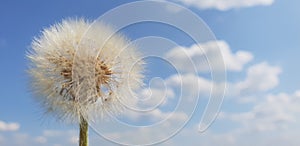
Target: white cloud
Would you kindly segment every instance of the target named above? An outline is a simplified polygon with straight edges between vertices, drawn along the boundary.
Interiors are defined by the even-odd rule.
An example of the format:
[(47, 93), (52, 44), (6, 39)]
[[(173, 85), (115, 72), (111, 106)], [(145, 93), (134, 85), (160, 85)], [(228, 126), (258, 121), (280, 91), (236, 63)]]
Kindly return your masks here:
[(32, 135), (32, 133), (25, 133), (18, 131), (6, 133), (2, 133), (4, 134), (2, 136), (0, 131), (0, 145), (11, 146), (33, 146), (38, 145), (49, 146), (60, 145), (67, 146), (71, 146), (75, 144), (78, 144), (78, 140), (77, 142), (76, 139), (78, 136), (78, 132), (75, 130), (67, 130), (69, 129), (63, 130), (62, 129), (56, 130), (52, 130), (44, 129), (41, 135)]
[[(280, 146), (286, 145), (293, 146), (298, 146), (300, 143), (300, 141), (298, 137), (298, 133), (293, 133), (286, 130), (269, 132), (260, 133), (262, 132), (250, 133), (235, 133), (231, 131), (223, 133), (216, 133), (212, 131), (207, 131), (204, 133), (198, 133), (196, 128), (186, 128), (181, 132), (177, 135), (171, 139), (159, 145), (160, 146), (176, 146), (189, 145), (218, 146), (254, 146), (252, 145), (259, 146), (267, 146), (265, 145)], [(226, 125), (221, 125), (224, 126)]]
[(150, 88), (145, 88), (140, 90), (140, 92), (138, 96), (139, 98), (134, 102), (135, 106), (146, 109), (149, 108), (157, 106), (161, 106), (165, 105), (168, 101), (169, 98), (174, 98), (175, 94), (169, 87), (160, 88), (156, 87), (148, 87)]
[(39, 137), (35, 137), (34, 140), (36, 142), (40, 144), (45, 144), (47, 142), (47, 138), (43, 136), (37, 136)]
[(180, 2), (188, 6), (192, 6), (196, 7), (200, 9), (215, 9), (223, 11), (236, 8), (248, 7), (259, 6), (268, 6), (274, 3), (274, 0), (174, 0)]
[(44, 130), (43, 133), (44, 136), (49, 137), (55, 137), (60, 136), (64, 134), (64, 132), (60, 130)]
[(181, 11), (182, 11), (183, 8), (181, 7), (176, 6), (167, 4), (166, 6), (166, 10), (169, 12), (173, 13), (177, 13)]
[(26, 144), (31, 143), (30, 139), (30, 135), (29, 135), (26, 133), (16, 133), (14, 134), (12, 139), (13, 139), (12, 143), (13, 143), (12, 145), (22, 146), (24, 145), (28, 145)]
[(248, 67), (246, 71), (246, 75), (244, 79), (240, 79), (236, 81), (232, 82), (231, 81), (227, 81), (226, 86), (226, 99), (231, 99), (243, 104), (250, 103), (254, 103), (258, 100), (260, 100), (260, 95), (267, 93), (269, 91), (279, 85), (280, 80), (279, 79), (279, 75), (280, 75), (282, 71), (280, 67), (278, 66), (271, 65), (266, 62), (260, 62), (262, 63), (255, 64)]
[(47, 129), (43, 131), (43, 136), (46, 137), (59, 137), (65, 135), (71, 136), (76, 135), (77, 135), (77, 131), (75, 130), (57, 130)]
[(206, 79), (201, 77), (194, 74), (188, 74), (176, 75), (177, 74), (170, 76), (166, 79), (166, 84), (170, 87), (172, 87), (176, 89), (177, 91), (181, 91), (182, 96), (186, 98), (194, 98), (198, 96), (199, 95), (209, 95), (211, 91), (211, 89), (213, 85), (212, 81)]
[(79, 143), (79, 139), (78, 136), (72, 136), (69, 140), (70, 143), (73, 144), (78, 144)]
[[(154, 142), (158, 142), (155, 140), (161, 140), (169, 136), (170, 133), (174, 133), (181, 124), (182, 127), (184, 123), (188, 118), (188, 117), (185, 113), (181, 112), (173, 112), (171, 113), (163, 112), (159, 110), (155, 110), (155, 111), (151, 116), (151, 118), (158, 119), (165, 119), (165, 120), (155, 124), (157, 126), (151, 127), (143, 126), (134, 128), (134, 130), (126, 130), (120, 131), (120, 129), (116, 129), (116, 131), (112, 128), (109, 127), (116, 127), (112, 124), (113, 125), (106, 125), (105, 127), (110, 129), (109, 131), (103, 132), (102, 133), (106, 138), (115, 142), (119, 142), (128, 144), (129, 145), (135, 145), (148, 144)], [(168, 119), (164, 118), (168, 117)], [(97, 139), (100, 140), (100, 138)]]
[[(176, 136), (161, 145), (170, 145), (174, 146), (187, 145), (205, 145), (209, 146), (214, 145), (234, 146), (245, 145), (247, 146), (256, 145), (260, 146), (269, 145), (279, 146), (284, 144), (298, 146), (300, 142), (297, 137), (300, 129), (297, 123), (300, 119), (300, 91), (290, 94), (285, 93), (275, 94), (265, 93), (279, 84), (279, 75), (281, 71), (280, 67), (274, 66), (264, 62), (253, 65), (244, 70), (244, 66), (253, 59), (253, 55), (249, 52), (243, 51), (238, 51), (233, 53), (227, 43), (223, 41), (216, 41), (203, 44), (199, 44), (205, 51), (198, 51), (202, 49), (194, 45), (189, 48), (174, 48), (167, 56), (173, 60), (180, 69), (184, 70), (188, 67), (185, 63), (187, 55), (195, 61), (199, 61), (199, 57), (205, 60), (204, 54), (213, 56), (216, 50), (216, 46), (220, 46), (227, 68), (231, 71), (246, 71), (246, 77), (240, 81), (232, 82), (228, 82), (229, 86), (228, 92), (233, 95), (238, 95), (243, 94), (250, 98), (246, 99), (251, 101), (252, 106), (244, 109), (234, 108), (235, 112), (222, 112), (217, 120), (215, 124), (221, 123), (220, 127), (225, 127), (232, 125), (237, 126), (226, 131), (222, 129), (218, 131), (213, 128), (201, 134), (197, 133), (196, 123), (192, 123), (193, 128), (186, 128)], [(172, 75), (163, 80), (164, 84), (160, 86), (157, 82), (148, 88), (141, 91), (142, 94), (152, 100), (144, 105), (153, 105), (163, 99), (164, 104), (180, 95), (177, 93), (182, 89), (183, 102), (192, 98), (199, 93), (205, 95), (209, 95), (211, 88), (216, 84), (211, 80), (192, 73), (186, 73), (179, 75)], [(175, 126), (174, 124), (182, 123), (187, 120), (189, 115), (184, 109), (176, 112), (166, 111), (159, 109), (155, 109), (146, 116), (128, 112), (125, 113), (130, 118), (138, 120), (147, 120), (160, 121), (170, 116), (170, 121), (166, 122), (161, 129), (150, 130), (145, 128), (138, 129), (137, 131), (129, 131), (115, 132), (109, 133), (111, 137), (124, 140), (130, 142), (143, 142), (159, 136), (162, 137), (166, 136), (164, 132)], [(45, 129), (41, 136), (37, 136), (20, 135), (14, 138), (8, 139), (0, 135), (0, 145), (7, 141), (12, 141), (17, 139), (20, 141), (18, 145), (32, 145), (32, 142), (45, 145), (73, 145), (78, 143), (78, 132), (73, 130), (53, 130)], [(104, 140), (97, 136), (92, 138), (90, 142), (96, 146), (99, 142), (103, 145), (115, 145)], [(201, 66), (196, 68), (201, 71), (209, 69), (204, 67), (198, 62)], [(237, 103), (229, 103), (233, 105), (225, 105), (235, 107)], [(4, 143), (4, 145), (13, 145), (16, 143)], [(259, 92), (266, 95), (255, 96)], [(2, 124), (2, 127), (7, 127), (8, 123)], [(177, 63), (176, 59), (181, 59)], [(238, 100), (241, 98), (233, 98)], [(259, 100), (251, 100), (256, 98)], [(1, 128), (1, 120), (0, 122), (0, 130)], [(185, 57), (182, 53), (185, 53)]]
[(137, 121), (144, 118), (148, 117), (147, 119), (151, 119), (153, 121), (157, 120), (157, 116), (156, 116), (158, 112), (162, 112), (158, 109), (163, 107), (168, 106), (169, 101), (175, 97), (175, 93), (171, 87), (167, 85), (166, 81), (160, 78), (155, 78), (150, 81), (148, 87), (140, 89), (137, 93), (137, 95), (129, 102), (123, 103), (128, 109), (122, 112), (127, 114), (125, 114), (121, 117), (126, 117), (131, 119), (132, 120)]
[(165, 56), (175, 67), (181, 71), (192, 72), (196, 69), (197, 71), (204, 72), (210, 71), (212, 66), (212, 69), (216, 71), (224, 69), (224, 63), (227, 70), (230, 71), (241, 71), (244, 65), (249, 62), (253, 59), (253, 55), (249, 52), (245, 51), (238, 51), (235, 53), (231, 52), (229, 45), (224, 41), (218, 40), (220, 41), (212, 41), (201, 44), (195, 44), (188, 48), (182, 47), (177, 47), (170, 50)]
[(19, 130), (20, 126), (19, 123), (11, 122), (13, 123), (7, 123), (3, 121), (0, 121), (0, 131), (15, 131)]
[(2, 145), (7, 146), (30, 146), (35, 145), (38, 143), (36, 142), (35, 142), (34, 138), (30, 136), (30, 135), (26, 133), (16, 132), (12, 132), (10, 133), (4, 133), (1, 138), (1, 134), (0, 137), (1, 140), (2, 138), (2, 142), (0, 139), (0, 144), (2, 146)]
[[(281, 71), (280, 67), (272, 66), (265, 62), (251, 65), (246, 71), (246, 77), (240, 81), (227, 83), (232, 87), (229, 91), (232, 92), (236, 92), (235, 95), (241, 92), (246, 93), (247, 88), (247, 96), (250, 98), (256, 98), (260, 100), (254, 100), (252, 107), (248, 110), (236, 108), (234, 112), (222, 112), (215, 123), (226, 123), (220, 127), (226, 127), (228, 123), (236, 126), (226, 131), (211, 129), (203, 134), (197, 133), (197, 128), (193, 129), (186, 128), (177, 136), (160, 145), (207, 145), (223, 145), (225, 146), (230, 145), (234, 146), (245, 145), (247, 146), (256, 145), (260, 146), (269, 145), (279, 146), (283, 144), (293, 145), (295, 146), (300, 144), (299, 140), (295, 139), (298, 134), (297, 132), (300, 128), (295, 128), (295, 126), (300, 119), (299, 117), (300, 113), (300, 91), (290, 94), (283, 93), (277, 94), (269, 94), (264, 92), (273, 88), (279, 84), (279, 75)], [(196, 93), (200, 90), (203, 93), (209, 93), (213, 84), (211, 80), (192, 74), (182, 74), (181, 76), (177, 75), (172, 75), (165, 79), (166, 85), (176, 91), (182, 86), (182, 90), (186, 90), (188, 94), (182, 94), (185, 99)], [(126, 133), (115, 133), (115, 136), (122, 139), (129, 139), (134, 136), (133, 132), (131, 131)], [(157, 109), (150, 117), (159, 119), (162, 117), (166, 117), (168, 113)], [(144, 131), (146, 137), (159, 134), (159, 131)], [(175, 113), (176, 117), (181, 121), (186, 120), (187, 114), (182, 115)], [(261, 92), (268, 95), (260, 95), (260, 97), (256, 97), (256, 92)], [(239, 103), (231, 103), (232, 108)]]
[[(188, 118), (188, 114), (183, 111), (171, 112), (162, 111), (161, 109), (157, 108), (154, 109), (146, 112), (142, 111), (125, 110), (124, 113), (127, 113), (121, 116), (124, 117), (129, 118), (129, 119), (134, 122), (130, 122), (127, 124), (132, 124), (134, 125), (137, 121), (137, 123), (141, 122), (145, 122), (149, 124), (153, 124), (161, 122), (167, 119), (170, 121), (173, 121), (182, 122)], [(127, 123), (126, 121), (125, 123)]]
[[(283, 93), (276, 95), (261, 95), (262, 94), (268, 94), (265, 92), (279, 85), (279, 75), (281, 71), (280, 67), (270, 65), (265, 62), (255, 64), (247, 68), (247, 70), (243, 70), (245, 65), (254, 58), (250, 52), (240, 51), (232, 53), (229, 46), (224, 42), (210, 42), (213, 44), (201, 44), (207, 48), (215, 48), (216, 44), (223, 46), (222, 53), (227, 66), (232, 71), (237, 71), (246, 72), (246, 77), (240, 81), (228, 82), (230, 94), (237, 96), (241, 94), (247, 95), (251, 101), (252, 107), (248, 110), (235, 108), (235, 113), (223, 112), (217, 122), (222, 123), (224, 119), (228, 123), (220, 126), (225, 126), (233, 124), (237, 126), (224, 132), (221, 130), (216, 133), (214, 129), (207, 132), (201, 135), (197, 132), (197, 128), (191, 130), (186, 128), (181, 133), (162, 145), (209, 145), (231, 145), (235, 146), (242, 145), (259, 145), (261, 146), (270, 144), (279, 146), (281, 142), (272, 142), (279, 139), (287, 143), (294, 143), (299, 144), (299, 142), (291, 140), (290, 137), (293, 137), (297, 134), (293, 134), (287, 130), (293, 129), (292, 123), (296, 123), (297, 119), (297, 115), (300, 111), (299, 104), (300, 90), (291, 95)], [(205, 95), (209, 95), (212, 86), (217, 86), (213, 81), (195, 74), (187, 73), (179, 75), (174, 74), (165, 79), (165, 86), (171, 89), (176, 94), (175, 98), (179, 96), (182, 89), (182, 102), (193, 97), (199, 93)], [(184, 70), (188, 67), (185, 63), (187, 56), (192, 56), (192, 59), (199, 59), (194, 56), (201, 57), (205, 54), (194, 47), (189, 48), (176, 48), (169, 52), (166, 56), (173, 59), (173, 63), (176, 62), (176, 65)], [(155, 135), (166, 136), (159, 132), (167, 130), (163, 128), (158, 131), (149, 131), (142, 129), (136, 132), (145, 134), (142, 138), (135, 141), (145, 141)], [(157, 109), (149, 115), (150, 119), (157, 121), (169, 116), (172, 113)], [(130, 140), (130, 137), (135, 137), (136, 131), (126, 131), (117, 133), (111, 133), (111, 136), (118, 139)], [(188, 115), (182, 108), (180, 112), (175, 112), (173, 118), (173, 122), (181, 122), (187, 119)], [(281, 135), (276, 135), (276, 139), (269, 136), (269, 132), (275, 132), (280, 133), (280, 131), (286, 132)], [(206, 49), (205, 53), (209, 55), (214, 54), (214, 49)], [(132, 117), (142, 121), (148, 118), (137, 118), (140, 116), (132, 113)], [(165, 91), (156, 95), (166, 95)], [(232, 107), (240, 103), (232, 102)], [(151, 89), (159, 90), (163, 88), (157, 87)], [(173, 126), (171, 122), (164, 127)], [(261, 96), (257, 97), (259, 91)], [(181, 59), (177, 63), (176, 59)], [(233, 98), (238, 100), (241, 98)], [(253, 99), (260, 99), (258, 100), (251, 100)]]
[(248, 94), (254, 92), (262, 91), (266, 91), (271, 89), (275, 87), (279, 84), (279, 75), (281, 72), (281, 68), (276, 66), (272, 66), (265, 62), (263, 62), (252, 66), (247, 69), (247, 75), (245, 80), (238, 83), (236, 85), (241, 94)]
[[(248, 110), (236, 108), (234, 112), (222, 112), (211, 128), (203, 133), (197, 133), (197, 127), (186, 128), (173, 138), (162, 144), (162, 146), (169, 145), (175, 146), (186, 145), (201, 145), (212, 146), (216, 145), (227, 146), (241, 146), (239, 145), (248, 146), (263, 146), (267, 145), (278, 146), (286, 145), (293, 146), (298, 146), (300, 142), (298, 137), (300, 128), (299, 126), (300, 114), (300, 99), (299, 90), (291, 94), (284, 93), (274, 94), (270, 94), (262, 96), (260, 101), (258, 101)], [(236, 106), (235, 104), (231, 104), (231, 106)]]
[(281, 93), (276, 95), (267, 95), (261, 100), (255, 104), (251, 110), (243, 112), (235, 113), (222, 113), (220, 117), (222, 119), (226, 118), (232, 121), (242, 124), (240, 131), (257, 132), (269, 131), (280, 130), (293, 127), (289, 127), (292, 123), (296, 123), (299, 119), (298, 117), (300, 113), (300, 97), (296, 92), (290, 95), (285, 93)]

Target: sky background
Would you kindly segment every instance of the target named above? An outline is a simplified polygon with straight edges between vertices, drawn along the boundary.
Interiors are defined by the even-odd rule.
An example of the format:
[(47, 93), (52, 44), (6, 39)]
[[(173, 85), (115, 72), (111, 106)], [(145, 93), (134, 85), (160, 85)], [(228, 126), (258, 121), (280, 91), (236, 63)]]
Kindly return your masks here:
[[(227, 67), (227, 87), (224, 101), (217, 119), (209, 129), (203, 133), (198, 133), (197, 129), (201, 114), (207, 102), (207, 98), (201, 99), (195, 115), (185, 128), (175, 136), (160, 145), (203, 145), (207, 146), (222, 145), (244, 145), (269, 145), (280, 146), (285, 145), (296, 146), (300, 145), (300, 141), (298, 137), (300, 130), (300, 91), (299, 87), (300, 83), (298, 63), (300, 50), (300, 22), (299, 11), (300, 0), (230, 0), (226, 1), (216, 0), (207, 1), (203, 0), (174, 0), (174, 2), (188, 8), (203, 20), (215, 35), (217, 39), (199, 44), (203, 49), (220, 47)], [(28, 78), (25, 70), (28, 62), (25, 56), (33, 38), (39, 35), (42, 30), (65, 18), (82, 17), (92, 20), (97, 18), (106, 12), (116, 7), (129, 2), (134, 2), (129, 0), (119, 1), (115, 0), (104, 2), (94, 0), (62, 1), (44, 1), (30, 0), (26, 1), (0, 0), (0, 64), (1, 68), (0, 75), (0, 146), (39, 145), (54, 146), (77, 145), (77, 126), (60, 123), (49, 117), (44, 117), (40, 109), (33, 99), (29, 89)], [(199, 65), (197, 59), (203, 57), (199, 52), (192, 51), (195, 44), (179, 32), (163, 25), (147, 23), (130, 26), (121, 31), (133, 40), (147, 36), (158, 36), (173, 40), (178, 46), (169, 45), (169, 49), (164, 56), (175, 62), (184, 73), (185, 68), (179, 66), (187, 66), (184, 61), (185, 57), (173, 55), (176, 50), (185, 50), (190, 58), (194, 58), (195, 64)], [(159, 60), (152, 59), (148, 65), (148, 78), (157, 76), (162, 78), (169, 87), (164, 100), (165, 104), (153, 114), (140, 117), (130, 113), (123, 120), (137, 124), (144, 124), (159, 121), (172, 110), (179, 96), (176, 77), (172, 69)], [(188, 87), (193, 87), (192, 81), (198, 81), (200, 88), (200, 95), (204, 97), (209, 95), (210, 87), (214, 83), (208, 75), (209, 71), (199, 69), (199, 74), (195, 75), (183, 74), (184, 84)], [(137, 136), (135, 131), (122, 131), (107, 133), (111, 137), (125, 141)], [(115, 145), (91, 131), (90, 135), (90, 145)], [(174, 113), (175, 122), (181, 123), (186, 119), (185, 111)], [(157, 98), (164, 94), (155, 83), (151, 89)], [(142, 137), (147, 138), (161, 133), (159, 131), (145, 132)], [(182, 11), (165, 7), (175, 15), (179, 15)], [(198, 92), (197, 88), (188, 88), (186, 92), (191, 93)], [(191, 94), (184, 95), (183, 99), (194, 98)], [(147, 89), (144, 89), (141, 94), (147, 94)], [(154, 14), (160, 10), (153, 10)]]

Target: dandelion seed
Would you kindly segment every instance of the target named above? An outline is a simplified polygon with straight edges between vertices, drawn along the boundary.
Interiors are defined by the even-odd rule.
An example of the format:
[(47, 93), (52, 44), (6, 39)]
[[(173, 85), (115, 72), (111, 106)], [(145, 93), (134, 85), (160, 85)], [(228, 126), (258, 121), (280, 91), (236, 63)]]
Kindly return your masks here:
[(138, 60), (140, 55), (134, 47), (128, 47), (129, 43), (125, 37), (119, 34), (109, 35), (113, 33), (113, 29), (99, 22), (92, 25), (91, 22), (81, 19), (68, 19), (43, 30), (41, 36), (34, 39), (30, 50), (27, 56), (30, 59), (29, 72), (33, 89), (36, 94), (36, 99), (40, 102), (46, 113), (50, 113), (60, 120), (75, 123), (80, 123), (80, 130), (87, 130), (82, 124), (110, 113), (120, 113), (122, 109), (122, 103), (130, 101), (133, 95), (133, 91), (141, 86), (143, 77), (142, 72), (142, 68), (143, 62)]

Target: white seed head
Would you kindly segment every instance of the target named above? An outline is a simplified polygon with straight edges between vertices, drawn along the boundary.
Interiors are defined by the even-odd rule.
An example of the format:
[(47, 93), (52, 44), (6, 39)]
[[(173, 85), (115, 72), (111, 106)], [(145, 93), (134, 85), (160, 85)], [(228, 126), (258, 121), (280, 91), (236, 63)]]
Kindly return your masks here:
[(29, 72), (33, 89), (36, 94), (37, 99), (46, 112), (51, 114), (62, 120), (72, 122), (79, 122), (81, 115), (87, 120), (92, 120), (96, 118), (102, 117), (110, 113), (117, 114), (121, 112), (123, 105), (130, 101), (135, 96), (134, 91), (142, 85), (142, 79), (143, 61), (139, 60), (140, 56), (135, 47), (129, 44), (129, 41), (123, 36), (117, 33), (111, 28), (100, 22), (96, 22), (92, 23), (82, 19), (68, 19), (43, 30), (42, 34), (33, 41), (31, 48), (27, 56), (30, 59)]

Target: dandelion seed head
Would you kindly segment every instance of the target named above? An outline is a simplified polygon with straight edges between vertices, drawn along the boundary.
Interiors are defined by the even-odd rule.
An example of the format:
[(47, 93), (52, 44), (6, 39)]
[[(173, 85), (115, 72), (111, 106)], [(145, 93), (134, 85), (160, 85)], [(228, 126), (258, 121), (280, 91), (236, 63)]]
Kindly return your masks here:
[(72, 122), (79, 122), (81, 116), (88, 120), (93, 120), (96, 118), (102, 117), (108, 114), (117, 114), (121, 112), (123, 105), (130, 101), (135, 95), (133, 91), (139, 88), (142, 84), (143, 61), (139, 60), (140, 56), (137, 50), (125, 37), (118, 33), (114, 33), (112, 28), (100, 22), (90, 22), (83, 19), (68, 19), (43, 30), (40, 36), (35, 38), (27, 55), (30, 61), (28, 72), (31, 77), (31, 83), (37, 99), (46, 112), (55, 116), (60, 120)]

